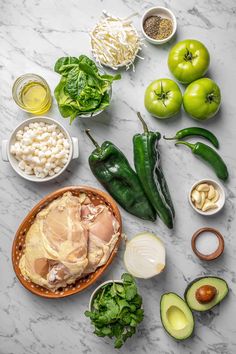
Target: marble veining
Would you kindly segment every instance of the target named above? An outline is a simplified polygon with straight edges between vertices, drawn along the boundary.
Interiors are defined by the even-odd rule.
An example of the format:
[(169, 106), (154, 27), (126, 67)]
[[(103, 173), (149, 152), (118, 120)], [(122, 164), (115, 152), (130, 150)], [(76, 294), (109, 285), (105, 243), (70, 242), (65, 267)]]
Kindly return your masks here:
[[(174, 144), (161, 141), (160, 146), (163, 166), (176, 209), (176, 222), (174, 231), (167, 230), (161, 222), (151, 223), (141, 221), (122, 210), (124, 230), (128, 238), (145, 229), (156, 233), (164, 240), (167, 250), (167, 267), (163, 275), (149, 280), (139, 280), (138, 284), (144, 300), (145, 318), (138, 330), (138, 334), (128, 341), (119, 353), (158, 354), (230, 354), (236, 353), (236, 286), (235, 195), (236, 176), (235, 143), (236, 129), (235, 112), (236, 108), (234, 82), (236, 78), (235, 57), (236, 53), (235, 20), (236, 4), (234, 0), (177, 0), (152, 1), (132, 0), (91, 0), (85, 1), (69, 0), (65, 2), (40, 0), (0, 0), (0, 76), (1, 140), (7, 138), (14, 127), (28, 116), (17, 108), (11, 97), (11, 90), (14, 79), (24, 73), (33, 72), (43, 76), (53, 90), (59, 79), (53, 68), (56, 58), (66, 55), (77, 56), (82, 53), (90, 55), (89, 31), (95, 24), (104, 9), (111, 13), (124, 17), (137, 13), (132, 20), (140, 32), (140, 17), (145, 9), (157, 4), (169, 7), (177, 16), (178, 25), (177, 40), (193, 37), (204, 42), (212, 55), (209, 74), (221, 87), (223, 105), (218, 117), (205, 124), (220, 138), (220, 152), (229, 165), (230, 179), (225, 186), (227, 197), (226, 205), (220, 214), (209, 218), (196, 214), (190, 207), (187, 200), (187, 193), (193, 182), (201, 178), (215, 178), (214, 173), (182, 147), (176, 148)], [(11, 265), (11, 245), (18, 225), (30, 209), (46, 194), (62, 186), (78, 184), (85, 184), (101, 188), (88, 168), (87, 158), (93, 147), (83, 132), (88, 126), (98, 140), (109, 139), (119, 146), (132, 162), (132, 135), (142, 130), (135, 113), (138, 109), (144, 114), (150, 127), (169, 135), (184, 127), (199, 124), (187, 117), (183, 111), (174, 119), (163, 122), (149, 116), (144, 110), (143, 101), (144, 89), (151, 80), (162, 77), (171, 77), (167, 65), (167, 55), (172, 42), (158, 48), (146, 42), (142, 52), (144, 59), (136, 61), (136, 72), (121, 70), (122, 80), (114, 83), (112, 105), (104, 113), (92, 120), (81, 119), (70, 126), (68, 121), (60, 117), (55, 101), (48, 115), (60, 121), (74, 136), (78, 136), (80, 141), (80, 159), (71, 163), (65, 173), (55, 181), (39, 185), (24, 180), (16, 175), (8, 163), (0, 162), (0, 177), (1, 191), (0, 214), (1, 239), (0, 246), (0, 354), (61, 354), (116, 353), (108, 339), (100, 339), (93, 335), (89, 321), (83, 314), (88, 305), (89, 298), (95, 286), (78, 295), (56, 301), (41, 299), (27, 292), (16, 279)], [(173, 291), (182, 295), (188, 282), (198, 276), (208, 274), (222, 276), (228, 281), (231, 290), (228, 299), (209, 313), (195, 314), (196, 324), (195, 337), (183, 342), (177, 342), (167, 336), (162, 327), (159, 315), (159, 300), (163, 292)], [(204, 226), (213, 226), (219, 229), (225, 237), (226, 248), (223, 256), (215, 262), (205, 263), (196, 258), (190, 247), (190, 239), (196, 229)], [(122, 257), (124, 249), (123, 244), (117, 258), (99, 282), (112, 278), (118, 278), (124, 270)]]

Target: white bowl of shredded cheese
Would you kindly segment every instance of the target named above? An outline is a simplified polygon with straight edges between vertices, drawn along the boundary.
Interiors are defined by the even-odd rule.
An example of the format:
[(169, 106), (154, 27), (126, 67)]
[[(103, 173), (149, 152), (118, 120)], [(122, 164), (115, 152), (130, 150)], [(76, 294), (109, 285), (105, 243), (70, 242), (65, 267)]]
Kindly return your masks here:
[(26, 179), (35, 182), (42, 182), (49, 181), (57, 177), (63, 173), (69, 164), (71, 160), (79, 156), (78, 138), (72, 137), (64, 127), (54, 119), (46, 117), (34, 117), (25, 120), (15, 128), (10, 137), (9, 140), (2, 140), (2, 157), (3, 161), (8, 161), (17, 174)]
[(136, 29), (129, 18), (124, 18), (124, 19), (110, 15), (103, 11), (103, 16), (90, 33), (92, 50), (92, 53), (95, 59), (99, 64), (104, 65), (113, 69), (116, 70), (121, 67), (126, 67), (127, 71), (132, 66), (134, 70), (134, 61), (136, 57), (143, 59), (137, 55), (142, 45), (140, 37)]

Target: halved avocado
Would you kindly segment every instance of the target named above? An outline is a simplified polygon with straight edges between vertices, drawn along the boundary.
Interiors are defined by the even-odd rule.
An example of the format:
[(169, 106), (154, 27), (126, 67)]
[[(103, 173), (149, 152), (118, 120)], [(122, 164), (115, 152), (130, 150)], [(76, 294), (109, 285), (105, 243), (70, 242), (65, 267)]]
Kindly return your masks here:
[(185, 301), (179, 296), (175, 293), (167, 293), (162, 295), (160, 302), (160, 312), (162, 324), (167, 333), (177, 340), (183, 340), (188, 338), (192, 335), (194, 328), (194, 320), (193, 315), (190, 309)]
[[(207, 277), (201, 277), (194, 280), (190, 283), (186, 289), (184, 294), (185, 300), (190, 308), (193, 310), (198, 311), (206, 311), (211, 309), (216, 305), (222, 301), (227, 295), (229, 291), (228, 285), (224, 279), (217, 277), (209, 276)], [(196, 293), (199, 288), (207, 285), (215, 288), (216, 289), (216, 293), (212, 300), (210, 302), (204, 303), (199, 302), (196, 297)]]

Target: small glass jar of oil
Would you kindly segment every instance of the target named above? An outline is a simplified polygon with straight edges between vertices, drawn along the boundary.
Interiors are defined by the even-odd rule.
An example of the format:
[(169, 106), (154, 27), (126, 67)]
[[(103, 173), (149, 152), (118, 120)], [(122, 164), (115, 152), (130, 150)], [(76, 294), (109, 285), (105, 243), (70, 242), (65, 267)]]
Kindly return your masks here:
[(25, 111), (36, 115), (40, 115), (47, 112), (51, 108), (52, 99), (50, 89), (46, 81), (41, 77), (35, 74), (26, 74), (21, 76), (14, 82), (12, 90), (12, 95), (14, 100), (19, 107)]

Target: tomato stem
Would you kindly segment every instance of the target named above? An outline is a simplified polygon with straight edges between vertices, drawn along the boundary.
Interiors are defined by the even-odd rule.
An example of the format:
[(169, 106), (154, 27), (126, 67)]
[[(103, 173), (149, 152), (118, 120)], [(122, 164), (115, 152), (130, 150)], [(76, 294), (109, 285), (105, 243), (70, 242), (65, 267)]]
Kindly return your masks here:
[(188, 48), (186, 48), (186, 52), (184, 56), (184, 60), (187, 61), (191, 61), (195, 58), (197, 57), (193, 55), (192, 52), (190, 52)]

